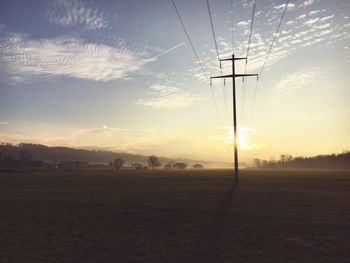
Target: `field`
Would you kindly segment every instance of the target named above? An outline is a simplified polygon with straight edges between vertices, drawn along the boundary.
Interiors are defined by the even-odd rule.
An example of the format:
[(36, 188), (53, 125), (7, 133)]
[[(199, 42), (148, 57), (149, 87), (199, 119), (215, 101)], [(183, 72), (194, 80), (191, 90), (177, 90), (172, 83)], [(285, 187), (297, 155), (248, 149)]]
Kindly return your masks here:
[(0, 262), (196, 262), (350, 262), (350, 173), (343, 171), (284, 171), (280, 170), (242, 171), (239, 182), (235, 181), (228, 170), (174, 171), (93, 171), (0, 173)]

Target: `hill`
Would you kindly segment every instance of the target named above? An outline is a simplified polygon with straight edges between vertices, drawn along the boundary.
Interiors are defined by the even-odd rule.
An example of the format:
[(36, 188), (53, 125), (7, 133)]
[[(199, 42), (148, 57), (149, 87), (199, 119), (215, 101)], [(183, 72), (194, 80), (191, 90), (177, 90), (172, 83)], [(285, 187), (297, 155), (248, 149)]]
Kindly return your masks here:
[[(116, 158), (121, 158), (129, 162), (136, 162), (147, 163), (148, 156), (134, 154), (122, 153), (117, 153), (112, 151), (98, 150), (92, 150), (78, 149), (66, 147), (50, 147), (45, 145), (37, 144), (26, 144), (22, 143), (17, 146), (8, 144), (4, 145), (0, 145), (0, 153), (4, 156), (11, 156), (15, 158), (19, 157), (19, 152), (23, 150), (29, 151), (32, 155), (32, 159), (37, 160), (41, 160), (48, 163), (60, 162), (64, 161), (73, 160), (78, 160), (90, 163), (107, 163), (112, 160)], [(169, 162), (174, 160), (168, 158), (160, 158), (162, 162)]]
[[(137, 163), (147, 164), (148, 158), (149, 156), (119, 152), (119, 153), (111, 151), (101, 150), (94, 150), (78, 149), (66, 147), (51, 147), (39, 144), (30, 144), (22, 143), (18, 145), (4, 144), (0, 145), (0, 152), (3, 157), (10, 156), (16, 159), (18, 158), (20, 151), (25, 150), (30, 152), (33, 160), (40, 160), (49, 163), (56, 163), (69, 160), (73, 161), (77, 160), (94, 164), (106, 164), (116, 158), (121, 158), (130, 163), (139, 162)], [(203, 161), (188, 159), (175, 159), (163, 157), (159, 157), (159, 159), (162, 164), (176, 162), (196, 163), (198, 162), (206, 166), (219, 165), (213, 162)]]

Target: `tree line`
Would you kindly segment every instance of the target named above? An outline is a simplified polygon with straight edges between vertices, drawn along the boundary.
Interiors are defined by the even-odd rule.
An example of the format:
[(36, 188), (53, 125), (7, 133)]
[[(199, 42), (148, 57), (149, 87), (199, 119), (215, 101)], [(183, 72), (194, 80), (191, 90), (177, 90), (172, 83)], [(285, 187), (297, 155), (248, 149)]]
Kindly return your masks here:
[(280, 155), (280, 160), (275, 160), (273, 159), (268, 161), (261, 159), (254, 159), (253, 164), (254, 168), (265, 168), (269, 169), (278, 168), (286, 169), (290, 168), (290, 169), (294, 168), (316, 169), (350, 169), (350, 151), (345, 151), (342, 153), (338, 154), (324, 155), (320, 155), (312, 157), (294, 157), (288, 154), (284, 154)]
[[(27, 150), (23, 149), (18, 151), (17, 157), (10, 155), (4, 155), (0, 151), (0, 168), (5, 169), (54, 169), (71, 170), (79, 168), (87, 168), (90, 166), (96, 167), (96, 165), (90, 165), (86, 162), (79, 161), (78, 159), (74, 160), (69, 160), (51, 163), (47, 163), (41, 160), (33, 160), (33, 154)], [(147, 160), (148, 166), (138, 162), (134, 162), (126, 168), (126, 161), (122, 158), (116, 158), (108, 163), (108, 166), (115, 170), (119, 170), (123, 168), (144, 169), (153, 169), (157, 168), (162, 167), (166, 169), (186, 169), (188, 166), (188, 164), (180, 162), (167, 162), (163, 167), (160, 158), (154, 155), (150, 155)], [(191, 167), (197, 169), (203, 168), (203, 165), (199, 164), (196, 164)]]

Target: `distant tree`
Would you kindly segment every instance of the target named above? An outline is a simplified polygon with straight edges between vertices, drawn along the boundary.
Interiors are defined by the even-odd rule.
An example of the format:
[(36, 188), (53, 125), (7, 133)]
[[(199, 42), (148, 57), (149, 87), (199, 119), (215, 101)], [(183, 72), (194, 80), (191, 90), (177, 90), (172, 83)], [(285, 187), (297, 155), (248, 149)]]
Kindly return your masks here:
[(293, 159), (292, 155), (288, 154), (287, 154), (285, 158), (286, 158), (286, 162), (290, 162), (289, 163), (293, 161)]
[(120, 158), (116, 158), (113, 163), (113, 168), (116, 170), (120, 170), (123, 166), (125, 162), (126, 161)]
[(286, 155), (285, 154), (281, 154), (280, 156), (280, 160), (283, 164), (286, 160)]
[(254, 164), (255, 169), (256, 168), (260, 168), (261, 166), (261, 160), (259, 159), (255, 159), (253, 160)]
[(192, 168), (197, 169), (202, 169), (205, 167), (201, 164), (196, 164), (192, 166), (194, 167)]
[(172, 167), (172, 165), (168, 163), (169, 164), (165, 164), (164, 167), (164, 169), (171, 169)]
[(151, 155), (148, 159), (148, 163), (151, 168), (154, 169), (154, 167), (159, 167), (161, 164), (157, 156), (153, 155)]
[(261, 163), (261, 167), (263, 168), (267, 168), (268, 166), (268, 162), (266, 160), (262, 160)]
[(19, 161), (25, 162), (29, 161), (32, 157), (32, 154), (27, 150), (20, 150), (19, 153), (19, 158), (18, 156)]
[(187, 168), (187, 164), (185, 163), (175, 163), (173, 166), (173, 168), (178, 169), (186, 169)]

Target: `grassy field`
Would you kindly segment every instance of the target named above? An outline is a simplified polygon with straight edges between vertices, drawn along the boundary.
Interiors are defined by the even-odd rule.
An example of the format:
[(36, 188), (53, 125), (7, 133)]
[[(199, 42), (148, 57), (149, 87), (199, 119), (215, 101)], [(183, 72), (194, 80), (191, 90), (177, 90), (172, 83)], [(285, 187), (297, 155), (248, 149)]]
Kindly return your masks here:
[(229, 170), (175, 171), (124, 171), (120, 172), (102, 171), (0, 173), (0, 262), (188, 262), (350, 262), (350, 173), (339, 171), (242, 171), (239, 182), (235, 182)]

